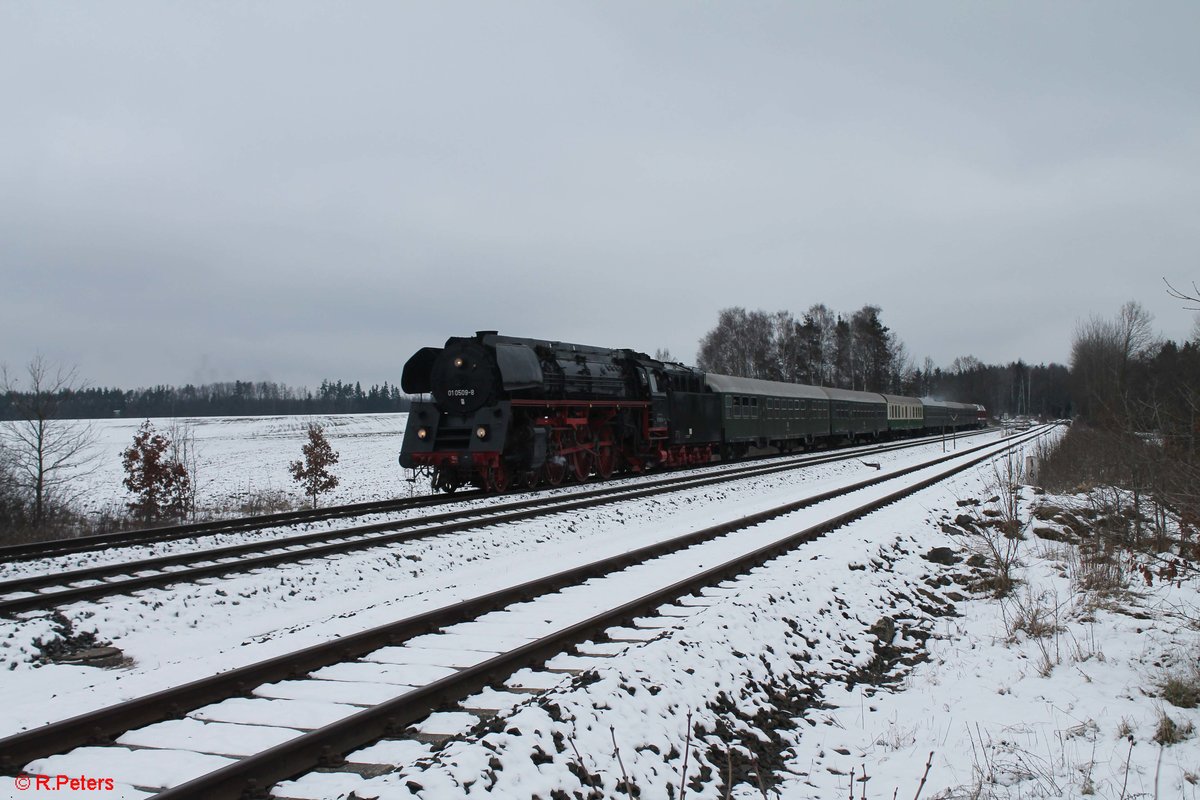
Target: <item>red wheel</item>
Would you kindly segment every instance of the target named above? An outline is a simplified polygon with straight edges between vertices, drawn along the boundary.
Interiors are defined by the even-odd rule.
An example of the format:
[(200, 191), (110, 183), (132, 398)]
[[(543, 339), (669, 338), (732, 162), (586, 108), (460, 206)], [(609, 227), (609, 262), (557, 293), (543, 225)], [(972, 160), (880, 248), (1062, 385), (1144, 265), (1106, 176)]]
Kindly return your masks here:
[(582, 483), (586, 481), (591, 471), (591, 452), (584, 450), (579, 450), (571, 455), (571, 463), (576, 480)]
[(596, 458), (596, 472), (599, 478), (603, 480), (608, 480), (612, 475), (615, 469), (617, 457), (615, 449), (611, 445), (605, 444), (598, 447)]
[(547, 484), (553, 487), (561, 486), (566, 476), (567, 470), (566, 460), (561, 455), (555, 454), (548, 457), (545, 463), (543, 472)]

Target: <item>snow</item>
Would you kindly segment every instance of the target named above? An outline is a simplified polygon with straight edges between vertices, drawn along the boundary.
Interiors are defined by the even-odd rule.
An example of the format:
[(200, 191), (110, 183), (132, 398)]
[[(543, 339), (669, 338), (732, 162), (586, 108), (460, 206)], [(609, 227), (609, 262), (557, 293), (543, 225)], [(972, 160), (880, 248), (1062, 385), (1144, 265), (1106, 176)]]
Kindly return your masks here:
[(188, 716), (196, 719), (267, 726), (276, 725), (278, 720), (287, 720), (289, 725), (304, 730), (316, 729), (361, 711), (359, 707), (338, 703), (304, 700), (257, 698), (235, 698), (206, 706), (191, 712)]
[[(191, 430), (197, 464), (194, 477), (201, 505), (235, 506), (248, 496), (263, 492), (282, 492), (298, 502), (304, 498), (288, 472), (288, 463), (301, 457), (300, 448), (307, 440), (307, 426), (310, 421), (324, 425), (326, 436), (341, 458), (333, 473), (354, 476), (354, 480), (323, 496), (325, 503), (336, 504), (396, 497), (398, 469), (397, 462), (408, 413), (382, 414), (289, 416), (203, 417), (150, 420), (158, 432), (168, 432), (174, 422), (179, 430)], [(85, 478), (84, 509), (93, 513), (120, 508), (130, 499), (122, 484), (123, 476), (120, 452), (129, 447), (143, 419), (121, 418), (89, 421), (96, 438), (89, 450), (97, 469)]]
[(268, 698), (323, 701), (361, 706), (372, 706), (394, 698), (408, 688), (394, 685), (369, 682), (353, 682), (338, 680), (292, 680), (263, 685), (253, 690), (256, 696)]
[[(278, 797), (453, 798), (472, 796), (550, 797), (555, 790), (620, 796), (622, 766), (643, 797), (678, 797), (687, 743), (689, 798), (724, 798), (728, 752), (738, 798), (761, 798), (754, 772), (762, 769), (772, 798), (846, 797), (852, 776), (871, 798), (914, 795), (933, 752), (923, 797), (1082, 797), (1195, 797), (1200, 754), (1196, 736), (1162, 748), (1151, 741), (1163, 711), (1182, 726), (1200, 724), (1198, 711), (1172, 707), (1156, 696), (1162, 675), (1195, 663), (1200, 602), (1194, 585), (1141, 587), (1102, 602), (1078, 591), (1071, 545), (1029, 537), (1021, 546), (1018, 591), (1000, 603), (966, 585), (979, 576), (964, 562), (979, 538), (954, 529), (960, 500), (991, 498), (1000, 467), (987, 464), (794, 549), (757, 569), (618, 627), (535, 670), (527, 669), (418, 725), (426, 736), (451, 738), (442, 746), (405, 738), (369, 744), (348, 760), (396, 770), (373, 778), (346, 772), (319, 772), (276, 787)], [(10, 731), (399, 618), (913, 464), (941, 452), (936, 445), (879, 456), (880, 473), (851, 461), (355, 553), (65, 608), (66, 620), (122, 647), (134, 661), (117, 671), (30, 663), (34, 639), (55, 635), (56, 623), (36, 615), (0, 624), (10, 668), (0, 688)], [(113, 756), (106, 771), (135, 786), (168, 786), (214, 753), (258, 750), (295, 730), (337, 719), (591, 615), (600, 605), (615, 603), (806, 527), (857, 502), (826, 502), (636, 568), (342, 664), (254, 690), (257, 698), (238, 698), (123, 736), (120, 743), (164, 750), (170, 758), (151, 768), (145, 756)], [(1058, 631), (1038, 637), (1013, 629), (1013, 620), (1032, 607), (1051, 608)], [(90, 747), (30, 767), (76, 770), (104, 765)], [(299, 450), (300, 420), (257, 442)], [(924, 557), (939, 546), (951, 549), (959, 563), (939, 564)], [(481, 728), (471, 709), (501, 713)], [(404, 423), (382, 414), (363, 428)], [(395, 438), (386, 461), (395, 481)], [(1026, 489), (1024, 510), (1040, 499)], [(857, 493), (885, 495), (893, 486)]]
[(480, 718), (476, 715), (461, 711), (457, 712), (435, 712), (412, 727), (416, 732), (423, 735), (446, 736), (464, 733), (478, 722)]
[(120, 744), (139, 747), (189, 750), (201, 753), (231, 756), (243, 756), (262, 751), (300, 735), (301, 731), (297, 729), (257, 725), (243, 725), (218, 722), (208, 722), (191, 718), (186, 718), (158, 723), (122, 735), (116, 740)]
[(361, 776), (350, 773), (311, 773), (298, 780), (283, 782), (276, 787), (274, 796), (280, 798), (295, 798), (295, 800), (317, 800), (348, 795), (361, 785), (364, 780)]
[(232, 763), (234, 759), (179, 750), (130, 749), (123, 747), (84, 747), (67, 754), (40, 759), (28, 765), (26, 772), (33, 774), (57, 775), (61, 774), (106, 777), (120, 775), (122, 782), (136, 787), (153, 788), (164, 788), (178, 785)]

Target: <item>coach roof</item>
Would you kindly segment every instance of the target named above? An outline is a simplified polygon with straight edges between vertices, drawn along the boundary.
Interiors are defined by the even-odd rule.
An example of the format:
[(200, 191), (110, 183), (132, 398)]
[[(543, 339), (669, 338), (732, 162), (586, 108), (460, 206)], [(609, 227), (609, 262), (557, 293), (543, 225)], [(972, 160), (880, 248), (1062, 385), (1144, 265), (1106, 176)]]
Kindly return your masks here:
[(707, 386), (714, 392), (730, 394), (825, 400), (827, 396), (821, 388), (807, 385), (738, 377), (707, 373), (705, 377)]

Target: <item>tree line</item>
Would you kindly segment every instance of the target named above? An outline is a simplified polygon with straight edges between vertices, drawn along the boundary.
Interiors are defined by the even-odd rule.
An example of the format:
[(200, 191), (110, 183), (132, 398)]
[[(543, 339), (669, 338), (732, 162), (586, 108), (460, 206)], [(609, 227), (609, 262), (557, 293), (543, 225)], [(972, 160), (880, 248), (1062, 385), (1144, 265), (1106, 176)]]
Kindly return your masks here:
[[(95, 447), (97, 432), (93, 423), (67, 413), (71, 403), (90, 393), (81, 388), (75, 370), (54, 366), (38, 355), (29, 362), (23, 375), (13, 374), (0, 364), (0, 394), (9, 404), (10, 419), (0, 421), (0, 545), (25, 540), (101, 531), (108, 526), (194, 518), (197, 513), (197, 456), (192, 426), (172, 417), (166, 430), (156, 430), (148, 417), (135, 434), (131, 446), (121, 452), (125, 488), (135, 496), (126, 506), (132, 516), (128, 520), (107, 511), (96, 522), (76, 510), (86, 483), (83, 479), (98, 468), (102, 455)], [(308, 442), (302, 449), (304, 458), (288, 465), (294, 480), (300, 483), (315, 508), (319, 495), (336, 487), (340, 481), (327, 470), (339, 461), (318, 423), (308, 423)], [(393, 400), (388, 384), (365, 392), (359, 386), (325, 382), (320, 391), (327, 400)], [(245, 385), (243, 396), (275, 391), (274, 384)]]
[[(1076, 411), (1075, 421), (1062, 443), (1039, 464), (1039, 480), (1048, 490), (1086, 496), (1098, 536), (1094, 548), (1111, 552), (1115, 544), (1138, 553), (1133, 562), (1147, 583), (1200, 575), (1200, 375), (1200, 318), (1189, 341), (1176, 342), (1157, 335), (1151, 315), (1137, 302), (1127, 302), (1112, 316), (1096, 315), (1078, 322), (1071, 349), (1071, 391)], [(1200, 291), (1187, 295), (1168, 286), (1172, 297), (1200, 305)]]
[(1069, 369), (1062, 365), (1026, 365), (1022, 360), (1005, 365), (987, 365), (971, 355), (958, 358), (946, 369), (936, 367), (928, 357), (917, 367), (899, 336), (882, 322), (882, 308), (869, 304), (849, 314), (839, 313), (822, 304), (815, 304), (798, 317), (789, 311), (770, 312), (733, 307), (720, 311), (717, 323), (699, 342), (697, 366), (705, 370), (729, 375), (865, 391), (982, 403), (994, 414), (1023, 414), (1065, 418), (1071, 414)]
[(1092, 426), (1109, 431), (1153, 432), (1169, 453), (1192, 465), (1200, 462), (1196, 441), (1200, 434), (1200, 327), (1192, 341), (1180, 343), (1160, 338), (1154, 331), (1152, 316), (1137, 302), (1128, 302), (1112, 317), (1094, 316), (1078, 325), (1073, 342), (1071, 360), (1073, 388), (1079, 418)]
[[(361, 383), (324, 380), (315, 392), (306, 388), (295, 388), (280, 383), (239, 381), (177, 386), (162, 385), (132, 390), (70, 386), (61, 388), (56, 399), (56, 414), (61, 418), (94, 419), (118, 416), (140, 418), (191, 416), (288, 415), (338, 413), (368, 413), (408, 411), (412, 400), (397, 387), (386, 382), (363, 389)], [(31, 400), (29, 393), (10, 386), (0, 397), (0, 420), (20, 419)]]

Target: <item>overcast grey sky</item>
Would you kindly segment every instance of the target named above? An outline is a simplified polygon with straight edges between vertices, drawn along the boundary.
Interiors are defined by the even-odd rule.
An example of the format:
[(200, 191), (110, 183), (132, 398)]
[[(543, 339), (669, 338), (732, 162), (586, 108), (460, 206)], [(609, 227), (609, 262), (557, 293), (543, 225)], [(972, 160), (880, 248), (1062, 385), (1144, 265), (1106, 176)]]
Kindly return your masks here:
[(916, 358), (1065, 361), (1075, 320), (1137, 299), (1153, 312), (1162, 334), (1185, 339), (1194, 316), (1164, 294), (1161, 275), (1186, 285), (1200, 276), (1200, 3), (809, 2), (73, 3), (0, 0), (0, 361), (19, 366), (35, 352), (73, 364), (92, 384), (125, 386), (241, 378), (315, 385), (322, 377), (395, 382), (413, 350), (479, 329), (652, 351), (663, 346), (686, 362), (725, 305), (802, 312), (815, 301), (846, 312), (873, 302)]

